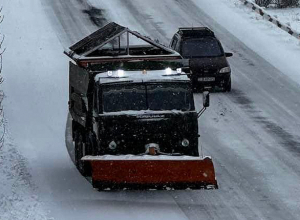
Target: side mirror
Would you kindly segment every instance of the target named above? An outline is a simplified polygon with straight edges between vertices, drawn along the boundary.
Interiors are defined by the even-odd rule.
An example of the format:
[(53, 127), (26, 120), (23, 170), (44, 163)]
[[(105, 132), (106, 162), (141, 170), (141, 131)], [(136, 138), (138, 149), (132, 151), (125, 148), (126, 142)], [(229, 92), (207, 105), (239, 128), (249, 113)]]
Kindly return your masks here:
[(225, 56), (228, 57), (234, 56), (233, 55), (233, 53), (229, 52), (225, 52)]
[(209, 107), (210, 103), (210, 99), (209, 92), (208, 91), (204, 91), (203, 94), (203, 107), (205, 108)]
[(209, 107), (210, 101), (209, 97), (209, 93), (208, 91), (204, 91), (203, 94), (203, 107), (197, 114), (198, 118), (203, 114), (207, 107)]

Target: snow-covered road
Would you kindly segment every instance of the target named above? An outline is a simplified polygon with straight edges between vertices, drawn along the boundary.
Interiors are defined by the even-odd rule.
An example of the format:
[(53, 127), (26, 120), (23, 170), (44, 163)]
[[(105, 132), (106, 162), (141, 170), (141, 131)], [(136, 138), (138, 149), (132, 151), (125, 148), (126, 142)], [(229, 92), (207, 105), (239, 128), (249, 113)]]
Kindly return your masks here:
[[(5, 109), (11, 136), (20, 152), (28, 161), (28, 171), (36, 188), (32, 189), (39, 203), (33, 206), (40, 210), (35, 219), (42, 219), (42, 213), (47, 217), (57, 219), (227, 219), (300, 219), (300, 193), (300, 169), (299, 165), (300, 149), (299, 129), (300, 125), (300, 90), (297, 72), (298, 63), (293, 63), (295, 59), (300, 59), (300, 51), (295, 44), (295, 49), (291, 50), (292, 44), (277, 47), (280, 54), (274, 53), (274, 45), (286, 43), (273, 36), (268, 39), (269, 30), (261, 30), (256, 40), (242, 39), (259, 25), (247, 20), (229, 4), (225, 5), (223, 0), (198, 1), (194, 0), (154, 0), (150, 1), (132, 0), (95, 0), (91, 1), (79, 0), (31, 0), (29, 4), (19, 0), (4, 0), (4, 7), (6, 15), (3, 31), (6, 35), (6, 51), (4, 66), (6, 100)], [(116, 22), (159, 40), (166, 44), (179, 26), (204, 25), (211, 27), (224, 45), (226, 51), (233, 51), (235, 56), (229, 59), (233, 72), (233, 89), (231, 93), (212, 93), (211, 106), (201, 119), (200, 126), (201, 137), (204, 153), (213, 157), (220, 189), (209, 191), (152, 191), (96, 192), (91, 186), (77, 171), (69, 158), (65, 145), (65, 123), (67, 119), (68, 81), (68, 60), (62, 53), (63, 49), (95, 30), (108, 20)], [(228, 13), (225, 17), (215, 8), (219, 8)], [(196, 97), (200, 108), (201, 98), (199, 93)], [(234, 24), (226, 22), (231, 15)], [(250, 25), (245, 30), (241, 28), (244, 24)], [(280, 56), (291, 56), (280, 61)], [(262, 42), (268, 42), (262, 49)]]

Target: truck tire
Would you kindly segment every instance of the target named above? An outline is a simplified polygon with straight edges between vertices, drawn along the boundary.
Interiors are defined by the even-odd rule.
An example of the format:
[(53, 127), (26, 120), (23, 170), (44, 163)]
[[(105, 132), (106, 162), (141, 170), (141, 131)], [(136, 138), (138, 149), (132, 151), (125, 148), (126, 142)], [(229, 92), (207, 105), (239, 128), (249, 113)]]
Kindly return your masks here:
[(85, 156), (85, 143), (83, 143), (83, 137), (81, 133), (81, 132), (76, 131), (74, 136), (75, 140), (75, 162), (76, 166), (79, 171), (83, 176), (87, 176), (88, 174), (88, 168), (85, 162), (80, 159), (84, 156)]

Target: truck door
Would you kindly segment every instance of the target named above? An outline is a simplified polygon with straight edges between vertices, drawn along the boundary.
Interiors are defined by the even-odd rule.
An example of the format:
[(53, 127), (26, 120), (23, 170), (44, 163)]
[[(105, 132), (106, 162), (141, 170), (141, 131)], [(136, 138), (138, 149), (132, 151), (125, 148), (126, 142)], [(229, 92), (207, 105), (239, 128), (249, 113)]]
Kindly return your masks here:
[(177, 49), (175, 49), (178, 42), (178, 40), (177, 36), (174, 36), (172, 40), (170, 45), (171, 49), (175, 50)]
[(87, 113), (86, 100), (84, 100), (84, 97), (83, 97), (77, 93), (76, 94), (75, 92), (70, 95), (70, 113), (75, 120), (82, 125), (85, 126), (86, 119)]

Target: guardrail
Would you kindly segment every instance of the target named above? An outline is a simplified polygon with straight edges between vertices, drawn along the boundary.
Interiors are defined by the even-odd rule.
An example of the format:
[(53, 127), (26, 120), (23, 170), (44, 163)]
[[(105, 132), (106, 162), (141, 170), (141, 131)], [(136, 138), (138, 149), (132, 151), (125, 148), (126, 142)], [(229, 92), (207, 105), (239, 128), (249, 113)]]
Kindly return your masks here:
[(263, 18), (274, 24), (278, 27), (285, 31), (296, 38), (300, 40), (300, 33), (294, 30), (290, 27), (284, 24), (283, 24), (278, 20), (272, 16), (266, 13), (261, 7), (254, 3), (248, 0), (240, 0), (244, 5), (250, 8), (254, 11), (261, 15)]

